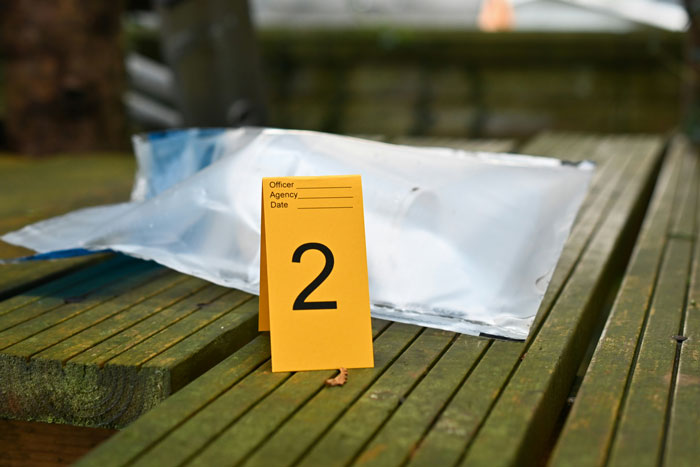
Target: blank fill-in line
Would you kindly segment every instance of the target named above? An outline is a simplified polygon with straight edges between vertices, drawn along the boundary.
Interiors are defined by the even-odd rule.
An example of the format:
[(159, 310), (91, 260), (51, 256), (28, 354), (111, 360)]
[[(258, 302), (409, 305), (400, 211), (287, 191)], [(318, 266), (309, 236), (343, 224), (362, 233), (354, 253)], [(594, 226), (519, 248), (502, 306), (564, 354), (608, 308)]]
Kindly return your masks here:
[(297, 199), (351, 199), (354, 197), (352, 196), (328, 196), (324, 197), (300, 197)]
[(297, 209), (349, 209), (354, 208), (351, 206), (334, 206), (330, 207), (297, 207)]
[(351, 186), (320, 186), (316, 187), (296, 187), (296, 189), (347, 189), (354, 188)]

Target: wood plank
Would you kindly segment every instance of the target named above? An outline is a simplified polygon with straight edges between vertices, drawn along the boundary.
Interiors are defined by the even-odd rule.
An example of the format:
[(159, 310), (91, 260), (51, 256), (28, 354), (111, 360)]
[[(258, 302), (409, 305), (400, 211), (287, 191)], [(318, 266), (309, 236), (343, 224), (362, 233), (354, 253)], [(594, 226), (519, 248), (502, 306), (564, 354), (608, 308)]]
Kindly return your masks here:
[[(70, 155), (58, 156), (47, 159), (34, 159), (0, 156), (0, 171), (2, 175), (0, 213), (0, 231), (4, 232), (50, 216), (62, 214), (81, 207), (124, 201), (128, 199), (132, 183), (135, 166), (134, 158), (128, 154), (114, 154), (95, 157)], [(0, 257), (4, 257), (16, 247), (3, 244)]]
[[(696, 408), (700, 407), (700, 245), (700, 226), (696, 217), (696, 225), (695, 246), (692, 277), (685, 305), (684, 324), (680, 335), (689, 338), (680, 344), (677, 375), (676, 376), (667, 432), (667, 442), (663, 460), (666, 465), (685, 466), (692, 466), (700, 457), (700, 444), (697, 439), (697, 431), (700, 426), (700, 411)], [(695, 174), (696, 206), (700, 206), (700, 189), (698, 181), (700, 177), (700, 166)]]
[[(192, 384), (167, 399), (159, 408), (143, 415), (127, 429), (121, 431), (106, 444), (92, 452), (76, 465), (124, 465), (135, 460), (149, 450), (152, 445), (174, 430), (185, 421), (196, 414), (209, 403), (215, 400), (241, 380), (269, 360), (269, 336), (261, 335), (256, 338), (196, 380), (196, 384)], [(116, 445), (116, 450), (110, 447)]]
[[(164, 402), (162, 408), (147, 414), (115, 437), (114, 444), (128, 443), (128, 448), (115, 453), (108, 447), (94, 452), (85, 460), (89, 464), (95, 462), (119, 465), (156, 458), (165, 461), (180, 461), (196, 452), (218, 435), (234, 420), (258, 401), (266, 402), (265, 394), (282, 381), (297, 397), (306, 397), (317, 393), (323, 386), (323, 376), (332, 372), (309, 372), (297, 373), (290, 377), (290, 373), (271, 373), (269, 366), (269, 337), (259, 336), (190, 385)], [(381, 359), (386, 360), (386, 365), (406, 344), (406, 338), (410, 342), (418, 331), (406, 325), (395, 325), (392, 333), (382, 333), (389, 323), (373, 319), (373, 334), (379, 337), (377, 343), (377, 362), (381, 365)], [(358, 377), (353, 376), (348, 384), (362, 385)], [(312, 392), (299, 394), (296, 389), (309, 387)], [(232, 413), (231, 417), (221, 417), (221, 413)]]
[[(666, 160), (636, 247), (604, 331), (551, 460), (551, 465), (600, 465), (607, 462), (612, 444), (623, 413), (621, 406), (628, 396), (627, 392), (638, 364), (647, 368), (636, 377), (648, 380), (646, 387), (661, 400), (664, 383), (656, 380), (654, 385), (649, 380), (668, 378), (665, 385), (670, 385), (674, 357), (659, 366), (658, 358), (670, 347), (674, 354), (676, 343), (669, 337), (679, 333), (678, 322), (674, 325), (673, 300), (683, 300), (687, 274), (682, 274), (683, 264), (689, 261), (688, 246), (674, 242), (667, 244), (669, 236), (690, 217), (693, 223), (695, 207), (688, 194), (695, 172), (694, 161), (684, 140), (676, 139)], [(656, 400), (657, 419), (652, 416), (648, 407), (640, 412), (652, 418), (635, 419), (641, 425), (632, 429), (643, 431), (645, 435), (634, 434), (632, 438), (663, 436), (665, 414), (658, 418), (661, 401)], [(661, 440), (636, 447), (648, 462), (655, 462), (662, 444)], [(646, 345), (644, 355), (641, 351), (642, 339), (647, 340), (647, 332), (656, 335), (651, 340), (654, 344)], [(656, 376), (650, 375), (649, 365), (657, 365), (656, 372)], [(634, 458), (625, 456), (620, 460), (624, 463), (632, 462)], [(677, 311), (675, 319), (680, 319)]]
[(381, 466), (402, 464), (417, 447), (419, 442), (430, 428), (447, 403), (471, 373), (487, 349), (489, 343), (485, 340), (474, 339), (469, 336), (460, 335), (435, 365), (385, 423), (380, 430), (376, 432), (363, 450), (355, 459), (357, 465), (370, 465)]
[(601, 465), (605, 462), (613, 433), (620, 402), (624, 393), (627, 379), (657, 279), (676, 196), (676, 190), (681, 170), (684, 145), (677, 144), (670, 152), (661, 173), (633, 255), (594, 356), (586, 373), (585, 381), (576, 396), (576, 400), (551, 459), (552, 465)]
[(198, 281), (200, 286), (194, 294), (188, 294), (181, 300), (157, 313), (150, 313), (147, 318), (141, 320), (124, 330), (113, 334), (106, 339), (101, 340), (89, 348), (69, 358), (68, 363), (103, 366), (108, 362), (138, 345), (145, 342), (153, 336), (175, 324), (200, 309), (199, 304), (208, 303), (226, 294), (227, 290), (211, 285), (207, 285)]
[(489, 343), (485, 340), (474, 339), (468, 336), (460, 335), (435, 365), (385, 423), (380, 430), (376, 432), (363, 450), (355, 459), (357, 465), (401, 465), (416, 448), (420, 440), (429, 429), (447, 403), (472, 372), (488, 347)]
[[(0, 301), (16, 295), (39, 285), (48, 283), (70, 273), (78, 271), (86, 266), (100, 262), (110, 255), (107, 254), (98, 254), (73, 258), (6, 264), (0, 264)], [(32, 254), (28, 250), (18, 254)]]
[[(553, 307), (542, 323), (541, 329), (535, 328), (531, 334), (521, 363), (516, 362), (513, 375), (479, 431), (464, 458), (463, 465), (490, 463), (498, 465), (511, 465), (526, 462), (541, 455), (567, 397), (577, 369), (584, 355), (593, 327), (598, 319), (606, 319), (598, 314), (613, 272), (620, 267), (621, 258), (616, 253), (626, 238), (625, 232), (632, 227), (646, 204), (645, 193), (651, 190), (661, 155), (661, 141), (652, 139), (620, 139), (617, 153), (631, 152), (638, 158), (632, 172), (627, 175), (623, 193), (618, 196), (612, 209), (595, 233)], [(498, 458), (494, 459), (493, 452), (499, 452)], [(615, 144), (607, 149), (615, 149)]]
[[(73, 322), (69, 320), (67, 328), (73, 333), (62, 340), (52, 339), (48, 336), (43, 343), (45, 349), (29, 355), (48, 360), (61, 360), (65, 362), (108, 339), (115, 334), (130, 328), (153, 314), (171, 306), (185, 297), (195, 293), (204, 287), (203, 281), (184, 277), (170, 272), (149, 285), (156, 290), (154, 294), (143, 301), (128, 305), (128, 312), (122, 313), (120, 308), (116, 313), (111, 314), (112, 303), (108, 302), (102, 307), (96, 307), (96, 311), (106, 307), (110, 310), (84, 329), (82, 324), (73, 328)], [(166, 287), (160, 289), (161, 284)], [(81, 321), (85, 318), (83, 314)]]
[[(619, 465), (632, 463), (636, 465), (655, 465), (662, 459), (665, 446), (667, 412), (675, 378), (677, 352), (680, 345), (673, 336), (680, 335), (683, 325), (682, 320), (694, 247), (692, 238), (677, 237), (678, 232), (694, 236), (694, 227), (697, 213), (695, 192), (695, 157), (691, 158), (690, 170), (687, 165), (683, 167), (680, 189), (682, 196), (675, 209), (681, 215), (672, 220), (671, 230), (652, 303), (649, 312), (626, 395), (610, 450), (609, 465)], [(695, 408), (687, 407), (689, 411)]]
[(522, 343), (494, 341), (455, 395), (448, 403), (428, 433), (425, 434), (415, 449), (406, 453), (409, 466), (456, 465), (462, 454), (466, 445), (474, 436), (493, 405), (500, 395), (502, 388), (510, 374), (512, 362), (518, 359), (522, 352)]
[(425, 381), (425, 377), (448, 349), (455, 337), (454, 333), (427, 328), (416, 340), (358, 400), (348, 407), (345, 412), (321, 438), (314, 443), (299, 464), (303, 466), (328, 465), (345, 465), (354, 460), (360, 451), (404, 402), (414, 393), (419, 383)]
[[(148, 340), (140, 342), (121, 354), (110, 359), (106, 364), (130, 366), (143, 364), (221, 317), (233, 308), (237, 308), (250, 300), (251, 295), (237, 290), (229, 291), (222, 287), (211, 287), (218, 290), (218, 294), (213, 294), (211, 301), (195, 304), (196, 310), (174, 323), (151, 336)], [(257, 304), (248, 304), (246, 316), (251, 316), (257, 312)]]
[(656, 465), (660, 457), (664, 439), (666, 409), (670, 393), (677, 342), (672, 336), (678, 335), (685, 296), (692, 245), (687, 241), (671, 239), (667, 245), (667, 249), (637, 357), (612, 444), (609, 459), (609, 465)]
[(690, 148), (686, 147), (684, 153), (683, 167), (679, 181), (679, 195), (677, 198), (669, 234), (674, 237), (684, 238), (689, 240), (693, 240), (695, 235), (697, 213), (698, 207), (696, 203), (696, 195), (698, 180), (698, 155)]
[(110, 269), (99, 275), (95, 275), (87, 279), (82, 283), (63, 291), (62, 296), (49, 296), (44, 299), (14, 310), (3, 315), (0, 324), (3, 330), (0, 334), (0, 349), (4, 349), (20, 341), (71, 318), (79, 315), (95, 306), (108, 301), (126, 292), (141, 281), (147, 280), (159, 272), (153, 264), (137, 261), (129, 261)]
[[(226, 462), (233, 463), (236, 459), (232, 452), (239, 452), (239, 458), (254, 446), (264, 441), (271, 431), (283, 420), (291, 415), (297, 407), (319, 392), (323, 387), (323, 381), (336, 371), (317, 372), (283, 373), (271, 374), (269, 360), (231, 390), (221, 396), (161, 441), (144, 457), (136, 461), (135, 465), (156, 463), (169, 464), (192, 458), (212, 441), (231, 446), (227, 451)], [(373, 336), (378, 346), (384, 347), (387, 341), (385, 337), (379, 341), (378, 337), (390, 324), (385, 321), (373, 320)], [(248, 389), (252, 379), (259, 380), (255, 388), (275, 382), (274, 391), (258, 390), (252, 391)], [(247, 404), (242, 404), (245, 393), (252, 402)], [(230, 416), (221, 417), (222, 410)]]
[[(167, 274), (165, 270), (159, 268), (154, 272), (148, 271), (148, 277), (130, 274), (127, 286), (133, 285), (132, 289), (120, 289), (121, 294), (102, 302), (83, 311), (72, 318), (52, 325), (48, 324), (48, 319), (42, 319), (37, 327), (39, 331), (16, 342), (3, 350), (4, 354), (27, 356), (32, 356), (60, 343), (101, 321), (122, 311), (127, 304), (129, 312), (132, 307), (140, 305), (173, 284), (173, 280), (182, 279), (175, 275)], [(16, 334), (16, 330), (24, 327), (30, 323), (25, 322), (14, 327), (10, 332)], [(56, 315), (59, 311), (55, 309), (47, 315)], [(147, 280), (154, 276), (154, 280)], [(16, 312), (21, 313), (23, 308)], [(122, 287), (123, 281), (118, 286)], [(61, 308), (67, 308), (66, 304)], [(46, 313), (42, 318), (47, 317)]]
[(149, 262), (118, 257), (96, 266), (62, 278), (58, 285), (51, 283), (0, 304), (0, 323), (5, 325), (0, 334), (0, 379), (0, 416), (16, 419), (54, 421), (79, 425), (120, 427), (125, 425), (251, 340), (256, 334), (257, 301), (252, 301), (250, 295), (217, 286), (173, 272)]
[[(333, 373), (319, 374), (309, 373), (302, 381), (314, 378), (312, 397), (301, 408), (292, 406), (292, 417), (285, 423), (283, 431), (273, 432), (278, 427), (265, 425), (262, 430), (255, 430), (252, 434), (252, 438), (258, 445), (254, 454), (246, 459), (249, 464), (261, 463), (265, 465), (277, 462), (291, 462), (293, 458), (304, 452), (347, 408), (354, 401), (368, 390), (396, 359), (403, 355), (407, 348), (415, 343), (422, 330), (418, 327), (394, 323), (378, 337), (375, 348), (375, 369), (352, 370), (347, 384), (339, 391), (335, 388), (324, 388), (321, 381)], [(250, 425), (253, 419), (248, 417), (240, 428), (234, 425), (208, 445), (192, 459), (194, 465), (210, 465), (211, 461), (234, 459), (242, 460), (256, 444), (246, 442), (238, 446), (226, 441), (247, 438), (245, 427)], [(272, 403), (264, 405), (261, 410), (266, 414), (277, 407)], [(275, 435), (266, 438), (259, 435), (269, 430)], [(285, 391), (291, 390), (295, 386), (284, 386)], [(276, 450), (277, 454), (269, 454), (268, 449)], [(299, 431), (300, 425), (305, 428)], [(283, 457), (278, 455), (284, 451)], [(286, 449), (279, 451), (285, 445)]]
[[(45, 301), (49, 300), (53, 300), (54, 307), (64, 303), (66, 298), (70, 297), (72, 292), (70, 288), (87, 281), (96, 276), (100, 276), (106, 271), (116, 267), (127, 260), (124, 256), (109, 257), (110, 260), (93, 266), (89, 271), (79, 271), (52, 281), (46, 285), (34, 288), (31, 293), (27, 293), (15, 296), (0, 303), (0, 317), (18, 308), (41, 300)], [(42, 302), (43, 307), (48, 305)]]

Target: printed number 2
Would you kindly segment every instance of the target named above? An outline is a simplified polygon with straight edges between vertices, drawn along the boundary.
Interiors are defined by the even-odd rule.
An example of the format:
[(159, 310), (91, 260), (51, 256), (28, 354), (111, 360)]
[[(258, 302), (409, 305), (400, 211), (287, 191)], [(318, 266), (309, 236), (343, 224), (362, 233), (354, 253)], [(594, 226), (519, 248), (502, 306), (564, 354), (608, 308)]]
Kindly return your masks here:
[(337, 309), (337, 301), (317, 301), (313, 302), (305, 301), (308, 297), (330, 274), (334, 265), (334, 258), (332, 252), (327, 246), (320, 243), (312, 243), (304, 243), (293, 252), (292, 262), (299, 263), (304, 252), (308, 250), (317, 250), (323, 253), (326, 262), (324, 267), (318, 276), (302, 290), (296, 298), (293, 305), (293, 310), (307, 310), (330, 309)]

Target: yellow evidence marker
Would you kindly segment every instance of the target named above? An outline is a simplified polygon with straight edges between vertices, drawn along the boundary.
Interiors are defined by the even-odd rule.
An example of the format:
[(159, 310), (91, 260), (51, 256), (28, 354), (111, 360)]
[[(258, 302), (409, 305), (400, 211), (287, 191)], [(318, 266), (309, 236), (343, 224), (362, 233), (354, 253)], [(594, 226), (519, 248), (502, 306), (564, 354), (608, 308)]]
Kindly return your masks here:
[(374, 367), (361, 179), (356, 176), (289, 177), (262, 178), (262, 197), (259, 330), (270, 331), (272, 366), (273, 372)]

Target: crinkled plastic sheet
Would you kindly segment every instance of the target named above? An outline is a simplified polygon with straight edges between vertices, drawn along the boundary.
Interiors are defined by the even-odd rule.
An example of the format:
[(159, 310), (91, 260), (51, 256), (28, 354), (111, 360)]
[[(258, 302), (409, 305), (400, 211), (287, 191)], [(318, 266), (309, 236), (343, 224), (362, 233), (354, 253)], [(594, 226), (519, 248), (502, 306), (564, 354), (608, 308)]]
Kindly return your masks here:
[(473, 334), (481, 333), (523, 340), (528, 333), (595, 168), (591, 163), (565, 164), (556, 159), (433, 148), (417, 148), (322, 133), (271, 129), (244, 128), (228, 130), (189, 129), (137, 136), (134, 140), (138, 166), (131, 202), (84, 209), (37, 223), (3, 236), (3, 240), (47, 254), (65, 250), (112, 250), (155, 261), (174, 269), (228, 287), (259, 293), (261, 179), (265, 176), (280, 176), (362, 174), (371, 304), (374, 317)]

